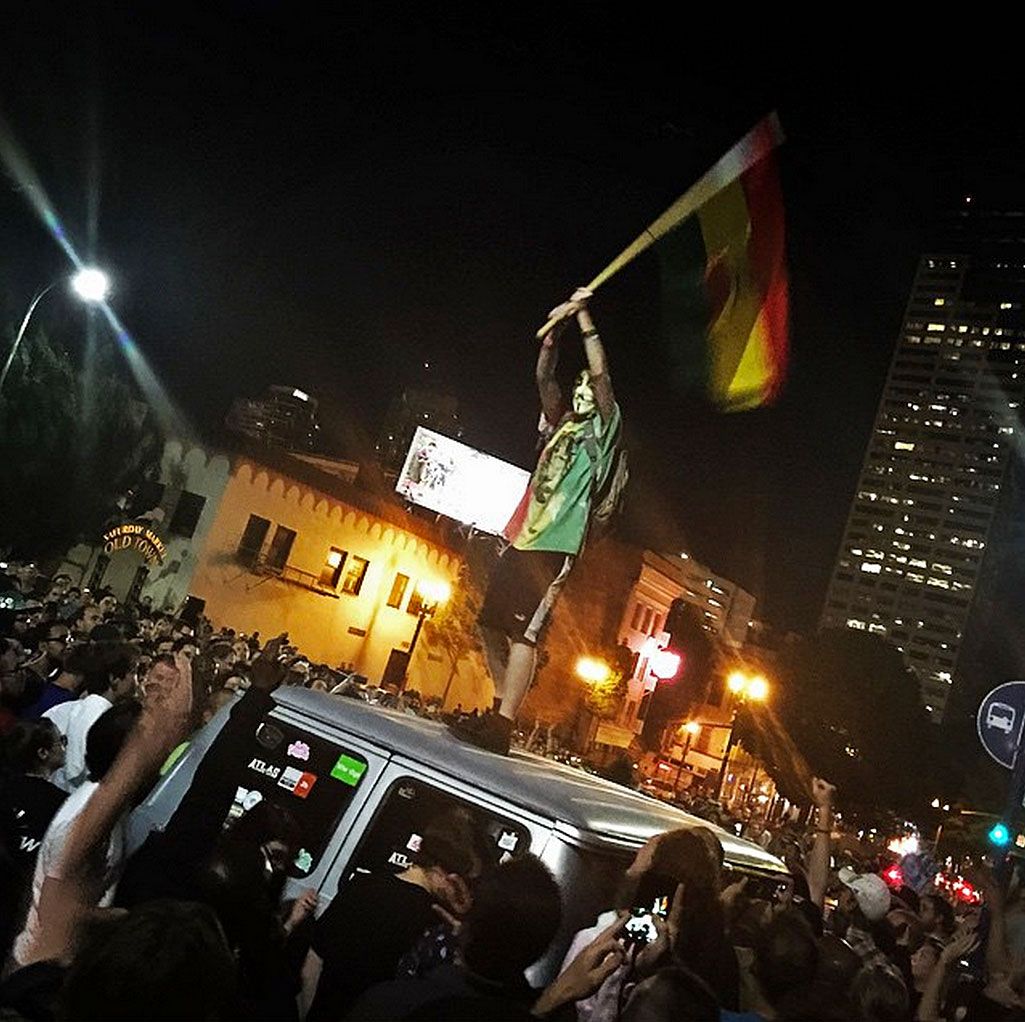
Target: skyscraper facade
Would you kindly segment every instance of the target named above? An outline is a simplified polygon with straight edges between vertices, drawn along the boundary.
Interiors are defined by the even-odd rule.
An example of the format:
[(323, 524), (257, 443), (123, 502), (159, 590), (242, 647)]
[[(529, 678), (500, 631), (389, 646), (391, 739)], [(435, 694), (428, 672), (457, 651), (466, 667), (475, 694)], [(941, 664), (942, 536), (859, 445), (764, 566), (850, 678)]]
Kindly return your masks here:
[(996, 519), (1009, 512), (1005, 485), (1025, 381), (1025, 215), (1003, 213), (980, 214), (966, 206), (946, 226), (943, 254), (926, 255), (920, 260), (832, 576), (821, 621), (823, 627), (846, 627), (878, 634), (901, 650), (920, 682), (923, 701), (933, 721), (939, 723), (961, 674), (959, 662), (976, 590), (1001, 553), (990, 549)]

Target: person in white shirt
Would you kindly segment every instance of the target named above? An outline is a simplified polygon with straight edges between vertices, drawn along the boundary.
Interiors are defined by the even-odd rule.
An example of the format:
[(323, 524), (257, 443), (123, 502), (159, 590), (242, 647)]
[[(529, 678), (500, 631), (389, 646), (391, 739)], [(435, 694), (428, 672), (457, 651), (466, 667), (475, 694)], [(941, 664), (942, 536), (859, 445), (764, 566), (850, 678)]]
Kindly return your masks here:
[[(90, 729), (86, 744), (85, 757), (89, 777), (62, 805), (48, 827), (38, 853), (32, 883), (31, 900), (24, 927), (14, 943), (13, 958), (19, 967), (47, 957), (40, 950), (40, 907), (48, 881), (64, 880), (64, 851), (75, 823), (99, 787), (99, 783), (112, 765), (142, 710), (140, 703), (129, 699), (109, 708)], [(96, 848), (78, 879), (86, 887), (85, 896), (94, 906), (103, 907), (110, 905), (125, 856), (124, 814), (114, 827), (107, 842)]]
[(132, 696), (135, 690), (135, 669), (138, 657), (133, 647), (123, 643), (113, 643), (107, 648), (97, 648), (90, 659), (89, 669), (84, 676), (84, 691), (80, 698), (62, 703), (46, 711), (42, 716), (52, 721), (67, 742), (65, 765), (51, 780), (68, 793), (74, 792), (87, 781), (86, 751), (87, 736), (92, 726), (111, 706)]

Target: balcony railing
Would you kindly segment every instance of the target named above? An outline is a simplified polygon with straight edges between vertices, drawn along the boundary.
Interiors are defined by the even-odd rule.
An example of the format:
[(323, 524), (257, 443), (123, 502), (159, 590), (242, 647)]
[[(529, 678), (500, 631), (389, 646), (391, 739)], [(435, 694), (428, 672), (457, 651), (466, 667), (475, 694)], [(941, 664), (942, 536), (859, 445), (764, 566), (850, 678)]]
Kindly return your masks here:
[(337, 599), (339, 595), (335, 587), (322, 582), (319, 575), (288, 564), (280, 565), (270, 563), (264, 558), (252, 555), (251, 551), (239, 550), (238, 561), (254, 574), (262, 576), (266, 579), (276, 578), (283, 582), (303, 588), (315, 593)]

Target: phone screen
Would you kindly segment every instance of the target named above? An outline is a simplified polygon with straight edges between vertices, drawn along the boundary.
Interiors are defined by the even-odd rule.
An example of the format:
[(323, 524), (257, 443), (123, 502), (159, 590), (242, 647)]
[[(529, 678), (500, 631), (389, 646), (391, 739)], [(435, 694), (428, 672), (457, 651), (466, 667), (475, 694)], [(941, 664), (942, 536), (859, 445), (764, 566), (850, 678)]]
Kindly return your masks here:
[(654, 921), (655, 916), (665, 919), (668, 913), (669, 905), (669, 895), (658, 895), (648, 904), (632, 908), (631, 916), (623, 929), (627, 939), (635, 943), (649, 944), (657, 939), (658, 933)]

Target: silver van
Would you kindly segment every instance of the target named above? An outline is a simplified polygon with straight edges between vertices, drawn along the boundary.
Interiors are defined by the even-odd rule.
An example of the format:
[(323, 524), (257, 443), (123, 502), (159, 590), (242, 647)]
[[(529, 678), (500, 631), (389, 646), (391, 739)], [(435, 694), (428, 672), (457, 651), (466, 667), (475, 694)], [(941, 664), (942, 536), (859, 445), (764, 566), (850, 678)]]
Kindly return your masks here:
[[(401, 869), (410, 863), (425, 825), (442, 811), (458, 805), (470, 811), (495, 844), (498, 859), (528, 850), (540, 857), (558, 878), (564, 897), (564, 920), (559, 934), (545, 959), (531, 971), (531, 980), (542, 983), (554, 974), (575, 932), (594, 923), (599, 913), (609, 908), (615, 886), (637, 849), (654, 834), (683, 826), (708, 826), (720, 837), (729, 870), (760, 878), (770, 886), (788, 881), (785, 865), (760, 847), (671, 806), (573, 768), (522, 752), (503, 758), (459, 742), (440, 724), (348, 699), (297, 688), (279, 688), (273, 695), (275, 706), (232, 755), (236, 793), (230, 816), (238, 816), (266, 797), (290, 809), (300, 826), (304, 843), (290, 874), (289, 893), (309, 886), (319, 891), (321, 912), (353, 873)], [(129, 844), (134, 851), (153, 828), (164, 828), (191, 782), (196, 766), (216, 739), (229, 714), (226, 707), (197, 736), (189, 748), (131, 817)]]

